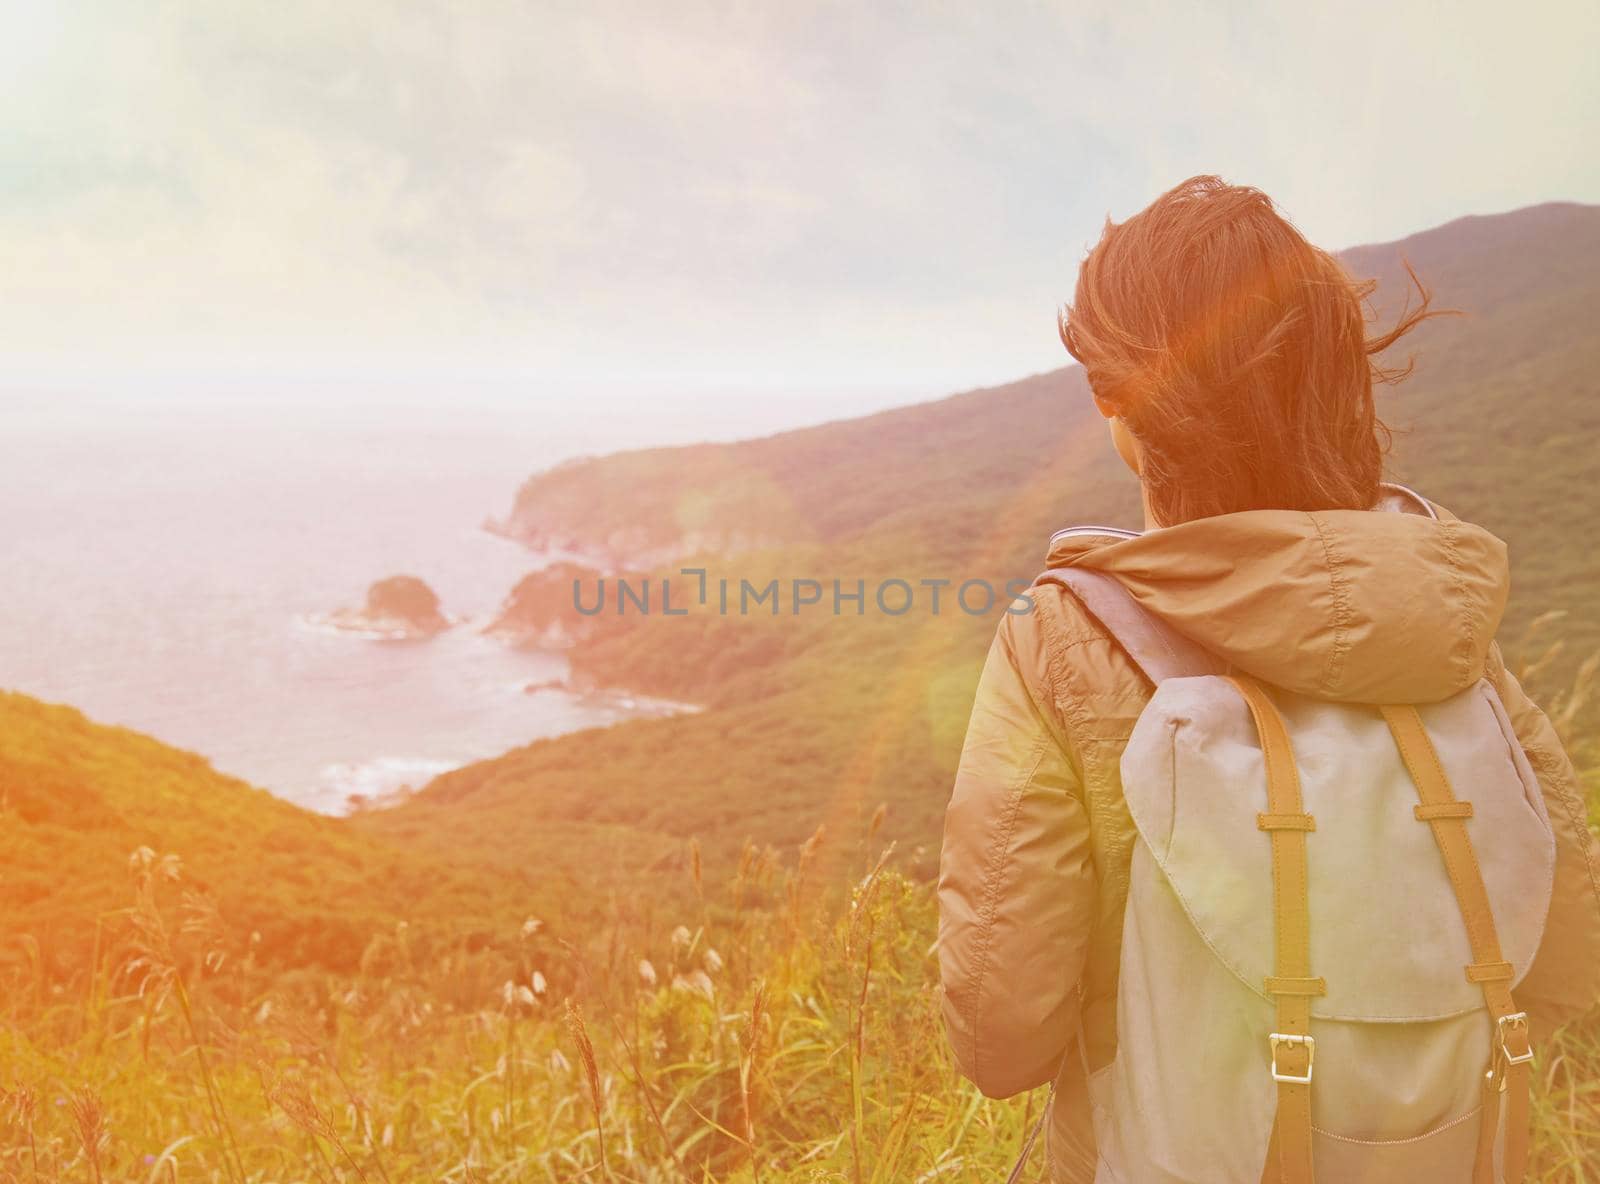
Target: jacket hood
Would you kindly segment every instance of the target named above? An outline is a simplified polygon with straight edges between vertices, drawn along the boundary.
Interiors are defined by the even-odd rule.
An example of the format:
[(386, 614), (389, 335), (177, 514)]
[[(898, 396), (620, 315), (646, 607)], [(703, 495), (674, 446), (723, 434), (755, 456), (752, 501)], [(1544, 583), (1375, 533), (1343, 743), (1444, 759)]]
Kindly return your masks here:
[(1372, 703), (1427, 703), (1445, 699), (1480, 679), (1510, 588), (1506, 545), (1488, 531), (1455, 518), (1399, 486), (1385, 486), (1385, 496), (1373, 510), (1300, 511), (1266, 510), (1220, 515), (1138, 534), (1077, 527), (1054, 536), (1047, 561), (1050, 567), (1079, 566), (1113, 576), (1154, 616), (1243, 672), (1286, 690), (1326, 700)]

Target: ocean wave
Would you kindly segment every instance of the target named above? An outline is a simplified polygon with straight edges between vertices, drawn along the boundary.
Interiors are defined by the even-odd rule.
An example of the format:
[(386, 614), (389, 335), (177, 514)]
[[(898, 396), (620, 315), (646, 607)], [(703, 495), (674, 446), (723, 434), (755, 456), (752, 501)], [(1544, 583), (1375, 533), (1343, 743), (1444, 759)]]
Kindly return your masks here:
[[(295, 626), (305, 632), (352, 639), (390, 642), (419, 640), (434, 637), (435, 633), (421, 633), (407, 625), (382, 626), (361, 619), (359, 614), (334, 613), (330, 614), (299, 614), (294, 617)], [(472, 622), (471, 618), (443, 614), (446, 624), (439, 632)]]
[(303, 614), (295, 616), (294, 620), (296, 627), (305, 632), (363, 640), (381, 641), (399, 639), (399, 634), (391, 630), (358, 627), (338, 622), (330, 616), (321, 614)]
[(436, 776), (459, 767), (462, 762), (421, 757), (385, 756), (363, 761), (339, 762), (322, 767), (319, 774), (316, 807), (331, 812), (345, 812), (357, 806), (379, 806), (393, 803), (425, 785)]
[(633, 718), (650, 718), (699, 713), (705, 708), (699, 704), (639, 694), (623, 688), (585, 688), (575, 685), (565, 676), (553, 678), (522, 680), (509, 685), (519, 694), (561, 696), (579, 704), (616, 713), (620, 719)]

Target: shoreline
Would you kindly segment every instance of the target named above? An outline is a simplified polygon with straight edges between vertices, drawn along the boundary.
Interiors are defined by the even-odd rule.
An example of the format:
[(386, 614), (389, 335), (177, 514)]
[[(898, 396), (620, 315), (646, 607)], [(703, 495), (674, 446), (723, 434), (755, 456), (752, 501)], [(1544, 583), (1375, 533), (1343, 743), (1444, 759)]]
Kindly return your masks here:
[[(525, 576), (510, 589), (496, 612), (447, 617), (444, 629), (421, 632), (350, 609), (296, 617), (299, 629), (355, 643), (410, 646), (478, 638), (496, 648), (559, 662), (561, 668), (541, 677), (536, 674), (505, 685), (507, 695), (559, 704), (549, 715), (573, 725), (542, 733), (531, 720), (528, 734), (508, 741), (502, 731), (496, 748), (487, 746), (466, 759), (428, 754), (425, 729), (418, 729), (417, 738), (425, 742), (410, 751), (329, 762), (319, 769), (314, 793), (275, 794), (321, 814), (343, 817), (395, 808), (425, 792), (439, 777), (483, 761), (491, 761), (527, 745), (643, 719), (662, 719), (701, 713), (706, 705), (649, 694), (628, 686), (603, 684), (573, 665), (590, 639), (586, 631), (565, 620), (558, 604), (535, 609), (538, 628), (507, 617), (521, 583), (564, 564), (608, 571), (612, 561), (600, 550), (559, 546), (510, 531), (505, 523), (491, 517), (480, 523), (483, 533), (516, 544), (529, 558)], [(453, 745), (457, 755), (475, 745)]]
[[(543, 742), (551, 742), (590, 731), (608, 729), (641, 720), (665, 719), (698, 714), (707, 709), (704, 704), (645, 694), (626, 687), (600, 685), (573, 678), (570, 667), (566, 676), (547, 679), (530, 679), (516, 686), (514, 694), (531, 698), (551, 695), (610, 717), (576, 727), (533, 737), (499, 750), (460, 761), (419, 756), (380, 756), (368, 760), (340, 762), (324, 768), (323, 775), (339, 778), (330, 788), (338, 794), (339, 804), (336, 810), (317, 809), (293, 798), (283, 798), (313, 812), (340, 818), (397, 808), (421, 794), (439, 777), (484, 761), (493, 761), (518, 748)], [(379, 785), (364, 793), (359, 787), (363, 781), (382, 777), (384, 770), (427, 768), (428, 776), (421, 784)], [(545, 649), (542, 653), (565, 656), (564, 652)]]

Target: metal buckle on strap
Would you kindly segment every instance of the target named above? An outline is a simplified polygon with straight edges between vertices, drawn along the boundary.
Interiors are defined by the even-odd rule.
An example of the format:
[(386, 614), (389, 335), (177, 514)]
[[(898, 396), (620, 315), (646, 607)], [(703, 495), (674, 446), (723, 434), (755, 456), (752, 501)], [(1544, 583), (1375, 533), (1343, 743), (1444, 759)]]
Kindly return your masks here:
[[(1528, 1017), (1526, 1012), (1518, 1012), (1500, 1016), (1497, 1021), (1497, 1029), (1500, 1051), (1505, 1059), (1504, 1063), (1507, 1067), (1531, 1062), (1535, 1057), (1528, 1034)], [(1508, 1029), (1521, 1033), (1527, 1052), (1514, 1055), (1507, 1043)]]
[[(1312, 1036), (1299, 1034), (1286, 1034), (1274, 1032), (1269, 1034), (1269, 1042), (1271, 1050), (1271, 1073), (1273, 1080), (1281, 1083), (1310, 1084), (1312, 1080), (1314, 1059), (1315, 1041)], [(1280, 1046), (1303, 1046), (1307, 1052), (1307, 1062), (1304, 1075), (1301, 1076), (1280, 1072), (1277, 1062), (1277, 1054)]]

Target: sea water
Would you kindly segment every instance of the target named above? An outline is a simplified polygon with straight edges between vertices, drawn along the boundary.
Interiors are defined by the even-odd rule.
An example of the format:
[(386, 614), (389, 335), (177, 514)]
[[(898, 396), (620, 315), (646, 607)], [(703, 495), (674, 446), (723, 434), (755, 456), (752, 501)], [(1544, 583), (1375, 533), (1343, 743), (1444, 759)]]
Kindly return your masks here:
[[(628, 696), (581, 696), (558, 689), (569, 668), (565, 655), (513, 649), (481, 632), (517, 580), (546, 560), (481, 528), (507, 512), (522, 480), (569, 457), (638, 446), (741, 437), (920, 400), (932, 391), (896, 388), (756, 391), (739, 384), (683, 390), (522, 383), (142, 380), (103, 378), (73, 382), (0, 381), (0, 686), (79, 708), (97, 721), (131, 727), (208, 757), (216, 767), (312, 809), (338, 813), (358, 794), (371, 800), (420, 786), (444, 770), (557, 734), (677, 707)], [(328, 613), (361, 605), (371, 582), (398, 573), (422, 577), (460, 624), (430, 641), (386, 642), (327, 628)]]
[[(518, 545), (480, 529), (486, 517), (505, 514), (522, 479), (569, 454), (603, 449), (594, 424), (563, 423), (545, 406), (501, 398), (488, 407), (441, 396), (342, 400), (337, 389), (317, 397), (188, 393), (181, 396), (31, 390), (6, 393), (0, 415), (0, 686), (77, 707), (99, 722), (125, 725), (208, 757), (216, 767), (317, 811), (343, 811), (353, 794), (377, 797), (420, 785), (444, 770), (555, 734), (609, 723), (641, 711), (639, 702), (580, 696), (549, 687), (567, 673), (564, 655), (516, 650), (480, 632), (517, 580), (541, 561)], [(429, 641), (381, 642), (328, 628), (319, 622), (333, 609), (361, 604), (371, 581), (401, 572), (424, 578), (459, 625)]]

